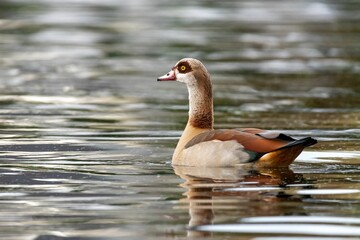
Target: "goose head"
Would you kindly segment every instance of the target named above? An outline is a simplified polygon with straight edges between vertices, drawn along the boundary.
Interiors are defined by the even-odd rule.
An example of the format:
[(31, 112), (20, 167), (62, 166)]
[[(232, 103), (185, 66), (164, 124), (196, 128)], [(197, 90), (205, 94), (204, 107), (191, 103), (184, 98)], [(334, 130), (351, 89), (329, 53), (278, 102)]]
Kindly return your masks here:
[(157, 79), (159, 81), (176, 81), (184, 83), (189, 87), (192, 86), (198, 86), (206, 84), (211, 85), (210, 81), (210, 77), (208, 72), (204, 65), (198, 60), (193, 58), (184, 58), (177, 62), (175, 66), (171, 70), (171, 71)]

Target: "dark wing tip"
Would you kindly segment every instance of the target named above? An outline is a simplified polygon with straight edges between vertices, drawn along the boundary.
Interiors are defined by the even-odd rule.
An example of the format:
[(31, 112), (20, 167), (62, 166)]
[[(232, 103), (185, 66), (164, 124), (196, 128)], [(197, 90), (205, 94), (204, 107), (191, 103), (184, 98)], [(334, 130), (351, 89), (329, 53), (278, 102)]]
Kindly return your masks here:
[(294, 146), (298, 146), (301, 145), (305, 147), (311, 146), (317, 143), (317, 140), (311, 137), (307, 137), (305, 138), (299, 139), (292, 142), (280, 148), (280, 149), (287, 148)]
[(317, 143), (318, 141), (315, 139), (311, 137), (308, 137), (306, 138), (301, 139), (298, 141), (302, 140), (304, 141), (303, 145), (306, 147), (311, 146)]

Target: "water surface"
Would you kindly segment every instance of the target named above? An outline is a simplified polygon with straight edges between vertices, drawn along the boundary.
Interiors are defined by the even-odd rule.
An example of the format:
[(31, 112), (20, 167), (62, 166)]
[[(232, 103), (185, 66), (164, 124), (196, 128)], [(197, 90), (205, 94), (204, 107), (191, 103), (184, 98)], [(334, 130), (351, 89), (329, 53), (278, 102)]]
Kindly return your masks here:
[[(193, 237), (219, 239), (338, 239), (360, 238), (360, 154), (359, 147), (360, 125), (359, 4), (355, 1), (213, 1), (170, 2), (161, 0), (147, 1), (82, 0), (70, 1), (37, 0), (33, 1), (9, 0), (0, 2), (0, 205), (0, 237), (6, 239), (164, 239)], [(320, 143), (306, 150), (289, 169), (262, 169), (236, 168), (202, 169), (170, 166), (171, 155), (187, 119), (187, 91), (180, 83), (157, 83), (156, 78), (165, 73), (182, 57), (200, 58), (211, 72), (214, 87), (216, 128), (256, 127), (283, 131), (296, 137), (314, 136)]]

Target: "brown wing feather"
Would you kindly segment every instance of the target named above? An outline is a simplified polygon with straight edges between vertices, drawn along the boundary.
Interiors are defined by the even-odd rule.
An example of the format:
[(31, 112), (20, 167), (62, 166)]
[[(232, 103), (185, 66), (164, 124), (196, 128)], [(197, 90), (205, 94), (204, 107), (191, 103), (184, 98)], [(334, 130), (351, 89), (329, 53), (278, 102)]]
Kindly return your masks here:
[(251, 133), (254, 134), (258, 134), (264, 132), (266, 132), (266, 130), (264, 130), (256, 128), (240, 128), (239, 130), (243, 132)]
[(239, 130), (215, 130), (203, 133), (198, 135), (188, 142), (185, 148), (188, 148), (198, 143), (208, 141), (217, 140), (224, 141), (235, 140), (241, 144), (247, 150), (260, 153), (268, 153), (285, 146), (291, 142), (287, 141), (275, 137), (271, 139), (272, 138), (266, 138), (258, 134), (265, 132), (264, 130), (258, 129), (241, 129)]

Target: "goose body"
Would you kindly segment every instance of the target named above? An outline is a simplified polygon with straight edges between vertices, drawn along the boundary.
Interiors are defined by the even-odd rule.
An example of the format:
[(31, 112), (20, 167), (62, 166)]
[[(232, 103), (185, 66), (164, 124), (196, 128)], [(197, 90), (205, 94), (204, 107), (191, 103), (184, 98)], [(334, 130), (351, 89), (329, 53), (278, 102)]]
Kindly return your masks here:
[(189, 116), (187, 124), (183, 133), (180, 138), (173, 155), (172, 161), (172, 165), (217, 167), (220, 166), (233, 166), (245, 163), (254, 162), (257, 166), (280, 167), (285, 167), (292, 163), (305, 147), (315, 144), (317, 141), (310, 137), (303, 138), (297, 140), (282, 133), (254, 128), (215, 130), (213, 128), (213, 107), (212, 86), (209, 73), (203, 64), (198, 60), (191, 58), (185, 58), (177, 62), (170, 72), (165, 75), (158, 78), (158, 81), (178, 81), (186, 84), (189, 95)]

